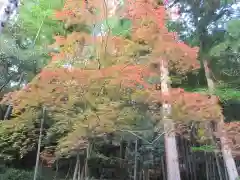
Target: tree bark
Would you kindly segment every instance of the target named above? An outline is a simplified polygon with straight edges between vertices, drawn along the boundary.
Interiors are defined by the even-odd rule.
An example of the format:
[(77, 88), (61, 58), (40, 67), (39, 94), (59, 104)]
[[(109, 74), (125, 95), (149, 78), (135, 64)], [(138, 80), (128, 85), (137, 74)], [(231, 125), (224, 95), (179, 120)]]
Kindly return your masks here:
[(162, 172), (163, 180), (166, 180), (165, 169), (165, 167), (164, 158), (161, 158), (161, 160)]
[(148, 168), (144, 168), (143, 172), (144, 180), (149, 180), (149, 169)]
[(205, 76), (207, 81), (208, 89), (210, 94), (213, 94), (215, 89), (214, 83), (211, 77), (210, 70), (208, 66), (208, 64), (206, 60), (203, 60), (204, 70), (205, 72)]
[(138, 172), (138, 139), (136, 139), (135, 144), (135, 153), (134, 168), (134, 180), (137, 180), (138, 178), (137, 174)]
[[(229, 180), (235, 180), (238, 178), (238, 174), (235, 162), (232, 155), (231, 149), (228, 144), (227, 139), (227, 135), (224, 129), (224, 121), (222, 118), (221, 120), (218, 124), (218, 131), (220, 135), (220, 137), (221, 149), (224, 161), (227, 168), (228, 176), (229, 176)], [(207, 81), (209, 92), (210, 94), (214, 94), (215, 86), (214, 88), (214, 83), (211, 77), (210, 70), (208, 66), (208, 64), (206, 60), (203, 60), (205, 74)]]
[(47, 108), (43, 107), (42, 119), (41, 120), (40, 130), (38, 144), (37, 154), (35, 167), (33, 180), (37, 180), (39, 167), (40, 153), (42, 138), (42, 134), (44, 122), (46, 113), (46, 109)]
[(87, 148), (86, 151), (85, 166), (85, 171), (84, 169), (85, 173), (85, 178), (88, 178), (89, 176), (89, 172), (88, 161), (90, 156), (91, 146), (91, 142), (90, 140)]
[(78, 172), (78, 176), (77, 180), (81, 180), (81, 168), (80, 159), (79, 161), (79, 165), (78, 165), (79, 167)]
[(233, 158), (231, 148), (229, 146), (228, 141), (226, 137), (226, 133), (223, 126), (223, 119), (219, 124), (220, 135), (220, 139), (222, 151), (223, 158), (227, 169), (229, 180), (235, 180), (239, 177), (235, 162)]
[(78, 152), (77, 156), (76, 160), (77, 158), (74, 172), (73, 179), (73, 180), (77, 180), (78, 170), (80, 168), (79, 165), (79, 161), (80, 161), (79, 157), (79, 153)]
[[(170, 180), (180, 180), (180, 173), (179, 168), (178, 155), (176, 141), (174, 129), (174, 123), (172, 119), (169, 119), (169, 115), (171, 114), (171, 105), (167, 103), (167, 101), (163, 103), (162, 108), (162, 112), (164, 125), (165, 137), (165, 151), (166, 155), (167, 173), (167, 179)], [(168, 69), (167, 62), (163, 60), (162, 59), (160, 64), (161, 80), (161, 89), (163, 97), (169, 97), (169, 74)]]

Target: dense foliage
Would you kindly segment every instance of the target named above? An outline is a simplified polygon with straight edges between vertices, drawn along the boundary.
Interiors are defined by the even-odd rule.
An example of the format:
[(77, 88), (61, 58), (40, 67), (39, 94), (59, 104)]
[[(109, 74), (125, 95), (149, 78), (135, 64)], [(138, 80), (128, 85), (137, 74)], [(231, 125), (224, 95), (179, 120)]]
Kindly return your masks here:
[[(15, 179), (22, 180), (27, 180), (32, 179), (34, 173), (31, 171), (20, 170), (12, 168), (7, 168), (1, 167), (0, 170), (0, 180), (17, 180)], [(38, 177), (37, 180), (43, 180), (43, 178)]]
[[(239, 25), (239, 3), (235, 1), (210, 1), (195, 1), (181, 0), (179, 1), (169, 1), (170, 6), (178, 9), (179, 18), (175, 21), (169, 22), (169, 28), (174, 31), (177, 31), (181, 40), (193, 46), (197, 45), (200, 47), (199, 58), (200, 62), (207, 61), (211, 72), (211, 77), (215, 84), (216, 88), (216, 93), (221, 99), (223, 101), (231, 99), (239, 99), (239, 82), (237, 77), (239, 73), (238, 70), (239, 62), (238, 64), (239, 54), (238, 44), (239, 38), (237, 33)], [(201, 72), (198, 76), (198, 81), (201, 86), (205, 86), (205, 74)], [(202, 90), (206, 91), (205, 87), (197, 90), (198, 92)]]
[[(169, 33), (165, 25), (165, 10), (163, 6), (156, 7), (149, 1), (128, 2), (118, 14), (131, 21), (130, 37), (117, 36), (109, 30), (106, 36), (96, 37), (92, 36), (92, 21), (105, 21), (104, 9), (99, 1), (89, 1), (87, 10), (82, 2), (74, 1), (66, 1), (63, 10), (56, 13), (57, 18), (67, 23), (68, 28), (74, 25), (80, 25), (80, 31), (71, 33), (65, 37), (61, 36), (55, 37), (55, 43), (52, 47), (60, 48), (60, 53), (53, 54), (52, 62), (30, 83), (21, 91), (12, 94), (5, 99), (14, 105), (14, 118), (9, 121), (1, 121), (0, 136), (1, 156), (7, 160), (24, 157), (27, 153), (35, 150), (38, 137), (40, 118), (39, 114), (42, 106), (47, 106), (48, 116), (45, 120), (44, 133), (44, 144), (45, 150), (58, 155), (68, 155), (74, 151), (86, 148), (90, 139), (97, 141), (96, 137), (103, 137), (107, 133), (114, 133), (117, 143), (124, 132), (131, 132), (135, 130), (143, 130), (140, 134), (144, 135), (145, 130), (152, 132), (162, 127), (160, 105), (166, 101), (172, 104), (173, 108), (172, 118), (177, 122), (188, 123), (192, 121), (220, 120), (222, 115), (217, 98), (198, 94), (186, 92), (182, 89), (171, 89), (171, 98), (167, 97), (159, 91), (159, 70), (161, 59), (168, 63), (171, 74), (180, 78), (184, 78), (186, 73), (199, 67), (197, 60), (197, 48), (190, 48), (186, 44), (176, 41), (175, 33)], [(63, 66), (71, 64), (70, 69)], [(126, 135), (126, 140), (133, 135)], [(96, 14), (90, 9), (96, 9)]]
[[(68, 169), (67, 175), (76, 180), (77, 162), (80, 154), (80, 166), (85, 166), (81, 173), (86, 177), (88, 173), (95, 177), (129, 179), (134, 170), (134, 180), (138, 179), (135, 170), (147, 179), (146, 175), (164, 179), (164, 169), (170, 169), (163, 164), (168, 164), (166, 156), (179, 154), (179, 171), (186, 173), (190, 170), (201, 174), (206, 167), (206, 178), (212, 171), (219, 170), (215, 179), (221, 176), (221, 165), (208, 169), (218, 158), (221, 150), (219, 138), (226, 137), (221, 128), (217, 128), (213, 125), (222, 122), (226, 113), (226, 101), (240, 98), (238, 73), (239, 59), (239, 24), (236, 3), (228, 1), (192, 1), (186, 0), (166, 1), (146, 0), (130, 1), (81, 0), (51, 1), (41, 0), (37, 2), (26, 0), (20, 7), (20, 14), (11, 20), (1, 36), (0, 66), (1, 72), (0, 89), (5, 95), (1, 102), (1, 114), (2, 120), (8, 103), (14, 107), (9, 120), (0, 121), (0, 159), (10, 165), (29, 163), (33, 166), (37, 152), (40, 130), (43, 134), (40, 151), (40, 166), (56, 167), (55, 178), (56, 180), (58, 171), (64, 174), (64, 170)], [(232, 122), (225, 125), (233, 155), (239, 156), (239, 122)], [(33, 173), (9, 168), (0, 174), (5, 179), (32, 178)], [(169, 143), (167, 126), (172, 122), (176, 141), (177, 151), (167, 149)], [(232, 118), (226, 117), (226, 122), (239, 119), (231, 110)], [(207, 80), (213, 80), (214, 92), (210, 90), (209, 84)], [(166, 105), (171, 108), (170, 116), (165, 116)], [(47, 110), (45, 116), (41, 113), (44, 106)], [(173, 171), (177, 171), (178, 167), (172, 166)], [(189, 179), (196, 179), (192, 174)], [(197, 177), (204, 179), (205, 175)], [(223, 114), (221, 106), (225, 108)], [(75, 173), (69, 172), (75, 169)], [(174, 5), (175, 10), (170, 8)]]
[(63, 26), (60, 22), (53, 19), (52, 14), (54, 10), (62, 8), (64, 2), (58, 1), (49, 1), (41, 0), (37, 2), (29, 0), (27, 0), (22, 3), (19, 9), (19, 13), (12, 18), (5, 29), (1, 35), (0, 44), (0, 76), (1, 92), (7, 92), (15, 89), (20, 87), (30, 81), (48, 62), (51, 57), (47, 54), (53, 50), (46, 47), (53, 42), (52, 35), (55, 34), (64, 34), (64, 30)]

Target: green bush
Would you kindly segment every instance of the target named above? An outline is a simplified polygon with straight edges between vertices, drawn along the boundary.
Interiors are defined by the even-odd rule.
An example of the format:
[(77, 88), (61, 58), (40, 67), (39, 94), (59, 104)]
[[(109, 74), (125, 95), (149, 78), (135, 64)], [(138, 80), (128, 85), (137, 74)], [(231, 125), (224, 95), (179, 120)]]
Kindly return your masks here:
[[(29, 180), (33, 179), (34, 173), (32, 171), (28, 171), (22, 170), (11, 168), (6, 168), (5, 170), (0, 172), (0, 180)], [(38, 180), (43, 180), (40, 178), (38, 178)]]

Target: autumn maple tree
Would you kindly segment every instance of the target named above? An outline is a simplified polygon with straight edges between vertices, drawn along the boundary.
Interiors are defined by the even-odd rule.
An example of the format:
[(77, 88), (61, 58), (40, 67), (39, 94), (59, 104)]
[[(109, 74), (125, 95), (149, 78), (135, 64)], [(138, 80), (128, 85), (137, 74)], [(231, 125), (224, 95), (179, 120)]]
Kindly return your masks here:
[[(222, 116), (217, 97), (210, 97), (200, 94), (187, 92), (179, 88), (170, 88), (167, 95), (161, 91), (161, 66), (165, 67), (170, 73), (183, 78), (187, 72), (196, 70), (199, 66), (197, 59), (197, 48), (192, 48), (181, 42), (177, 41), (175, 34), (168, 32), (165, 24), (166, 14), (165, 8), (152, 0), (127, 1), (123, 6), (115, 11), (120, 23), (123, 18), (131, 21), (131, 27), (127, 36), (114, 34), (110, 28), (106, 28), (104, 33), (99, 31), (100, 35), (95, 37), (92, 33), (97, 23), (105, 21), (108, 9), (104, 1), (96, 0), (81, 1), (77, 0), (66, 0), (64, 8), (55, 14), (55, 18), (64, 21), (67, 28), (79, 29), (64, 37), (56, 36), (52, 47), (60, 49), (60, 53), (52, 54), (52, 61), (38, 76), (21, 91), (13, 94), (10, 100), (14, 107), (14, 112), (17, 117), (7, 122), (2, 122), (1, 140), (1, 153), (4, 148), (13, 146), (23, 156), (36, 145), (37, 135), (34, 130), (38, 128), (37, 120), (33, 120), (42, 104), (48, 108), (50, 125), (45, 127), (45, 149), (50, 150), (57, 155), (65, 155), (73, 151), (78, 151), (87, 147), (91, 138), (102, 136), (107, 133), (116, 133), (123, 130), (130, 131), (134, 129), (141, 129), (141, 122), (150, 122), (157, 129), (162, 123), (163, 113), (159, 110), (163, 103), (170, 104), (172, 108), (170, 117), (174, 123), (188, 123), (192, 121), (198, 121), (219, 120)], [(27, 132), (23, 137), (18, 134), (22, 131)], [(12, 136), (12, 142), (7, 141), (8, 136)], [(6, 155), (12, 158), (16, 158), (9, 154), (4, 151)], [(64, 68), (67, 64), (72, 68)], [(170, 85), (170, 78), (166, 83)], [(31, 118), (31, 111), (35, 114)], [(25, 146), (19, 147), (22, 142)], [(21, 122), (21, 126), (16, 125)]]

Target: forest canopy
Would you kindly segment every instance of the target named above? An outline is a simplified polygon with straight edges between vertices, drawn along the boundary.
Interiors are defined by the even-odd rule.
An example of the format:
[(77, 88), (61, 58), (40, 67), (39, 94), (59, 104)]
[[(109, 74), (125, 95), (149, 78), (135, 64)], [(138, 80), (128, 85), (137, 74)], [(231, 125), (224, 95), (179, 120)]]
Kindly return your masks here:
[[(24, 159), (31, 153), (40, 149), (41, 159), (47, 159), (47, 163), (51, 165), (63, 157), (77, 157), (80, 151), (84, 156), (94, 144), (113, 144), (117, 146), (121, 146), (122, 141), (133, 142), (138, 138), (152, 143), (156, 140), (159, 146), (164, 145), (169, 168), (173, 158), (178, 157), (176, 137), (182, 137), (200, 144), (214, 144), (224, 154), (226, 148), (237, 150), (238, 138), (238, 122), (224, 123), (226, 114), (223, 109), (228, 100), (238, 100), (240, 96), (239, 91), (238, 69), (239, 65), (239, 21), (237, 10), (232, 7), (234, 2), (222, 3), (211, 1), (203, 1), (199, 9), (194, 6), (201, 1), (192, 2), (187, 0), (170, 2), (166, 1), (162, 2), (152, 0), (126, 1), (120, 1), (116, 4), (98, 0), (67, 0), (63, 2), (41, 0), (37, 2), (27, 0), (20, 5), (18, 15), (15, 20), (11, 18), (1, 34), (0, 63), (1, 73), (1, 111), (3, 119), (0, 123), (0, 157), (9, 163)], [(178, 175), (179, 168), (173, 164), (172, 170), (168, 169), (168, 179), (172, 180), (171, 171)], [(177, 7), (178, 20), (171, 19), (171, 7)], [(228, 137), (233, 143), (224, 145), (224, 139)], [(237, 121), (240, 115), (230, 121)], [(229, 170), (228, 174), (237, 175)], [(184, 15), (188, 14), (188, 18), (184, 20)], [(222, 23), (225, 28), (219, 28)], [(191, 21), (191, 31), (189, 26)]]

